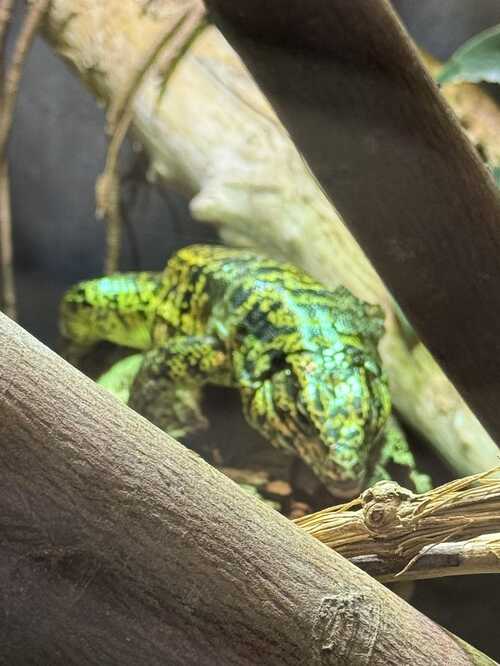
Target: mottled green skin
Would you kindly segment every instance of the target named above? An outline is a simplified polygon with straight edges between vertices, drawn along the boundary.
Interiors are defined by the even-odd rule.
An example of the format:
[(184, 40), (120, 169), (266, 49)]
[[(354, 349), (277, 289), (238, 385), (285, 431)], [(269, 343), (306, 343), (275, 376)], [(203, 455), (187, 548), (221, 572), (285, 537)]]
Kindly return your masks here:
[[(264, 258), (248, 251), (201, 245), (184, 248), (169, 261), (163, 274), (143, 273), (118, 275), (80, 283), (66, 294), (61, 305), (61, 330), (65, 336), (84, 346), (105, 340), (145, 351), (143, 364), (134, 382), (150, 400), (159, 393), (159, 387), (179, 386), (196, 391), (206, 382), (238, 388), (247, 420), (275, 445), (298, 453), (336, 495), (351, 496), (363, 485), (370, 454), (389, 415), (391, 406), (387, 383), (379, 362), (376, 346), (383, 331), (382, 309), (362, 303), (342, 287), (329, 291), (295, 267)], [(141, 410), (140, 400), (132, 405)]]

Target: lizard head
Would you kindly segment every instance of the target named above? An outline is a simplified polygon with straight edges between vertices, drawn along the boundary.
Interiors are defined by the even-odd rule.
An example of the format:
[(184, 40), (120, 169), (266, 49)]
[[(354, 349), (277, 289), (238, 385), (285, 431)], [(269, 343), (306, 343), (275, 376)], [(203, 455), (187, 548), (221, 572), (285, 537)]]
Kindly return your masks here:
[(339, 497), (353, 497), (361, 491), (366, 474), (371, 451), (390, 413), (391, 405), (386, 379), (372, 355), (360, 353), (353, 359), (330, 359), (318, 354), (290, 354), (287, 359), (287, 367), (273, 374), (254, 395), (250, 417), (264, 435), (279, 447), (295, 450), (333, 494)]
[(306, 354), (292, 360), (293, 373), (297, 383), (297, 395), (294, 407), (290, 415), (294, 422), (298, 435), (294, 446), (303, 457), (309, 456), (309, 464), (316, 474), (336, 496), (350, 497), (360, 492), (365, 479), (371, 451), (389, 415), (391, 408), (390, 397), (385, 377), (373, 356), (359, 349), (347, 349), (335, 357)]
[(79, 345), (89, 346), (102, 340), (137, 349), (148, 349), (151, 345), (152, 323), (155, 315), (157, 296), (161, 286), (161, 274), (145, 273), (118, 274), (107, 277), (80, 282), (65, 293), (60, 306), (60, 331), (64, 337)]

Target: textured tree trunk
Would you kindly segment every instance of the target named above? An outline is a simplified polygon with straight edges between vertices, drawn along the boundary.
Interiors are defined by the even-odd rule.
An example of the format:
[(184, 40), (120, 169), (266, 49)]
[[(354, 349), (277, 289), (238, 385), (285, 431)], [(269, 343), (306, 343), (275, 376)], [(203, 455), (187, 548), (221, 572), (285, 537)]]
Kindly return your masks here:
[(261, 503), (249, 497), (232, 482), (107, 393), (4, 316), (0, 314), (0, 485), (2, 498), (0, 568), (2, 627), (1, 664), (149, 664), (232, 664), (414, 664), (489, 664), (493, 662), (439, 627), (361, 571)]
[[(216, 224), (224, 241), (230, 244), (250, 246), (299, 265), (330, 287), (342, 283), (363, 299), (385, 306), (387, 332), (380, 348), (390, 381), (394, 402), (404, 417), (431, 441), (441, 456), (462, 476), (490, 468), (497, 463), (498, 449), (421, 343), (408, 340), (395, 315), (393, 303), (383, 283), (306, 168), (301, 157), (256, 85), (220, 33), (213, 27), (206, 30), (184, 58), (162, 94), (162, 66), (151, 67), (133, 101), (133, 124), (137, 137), (143, 142), (151, 159), (150, 176), (162, 183), (168, 183), (190, 194), (192, 214), (200, 220)], [(92, 89), (108, 106), (124, 93), (151, 47), (172, 26), (187, 3), (182, 0), (149, 3), (136, 0), (52, 0), (45, 31), (58, 53), (67, 59)], [(496, 135), (485, 122), (478, 131), (483, 143), (496, 140)], [(492, 127), (499, 127), (492, 104), (487, 114)], [(360, 200), (366, 183), (359, 183)], [(327, 155), (330, 164), (337, 156)], [(412, 282), (418, 287), (417, 275)]]

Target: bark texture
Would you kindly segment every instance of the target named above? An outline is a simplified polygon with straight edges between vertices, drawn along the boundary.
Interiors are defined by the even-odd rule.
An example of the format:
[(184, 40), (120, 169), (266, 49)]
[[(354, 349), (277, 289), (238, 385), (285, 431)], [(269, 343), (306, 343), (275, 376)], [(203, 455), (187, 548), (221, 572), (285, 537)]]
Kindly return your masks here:
[(5, 317), (0, 314), (0, 479), (2, 494), (0, 572), (2, 624), (2, 664), (218, 664), (401, 664), (482, 664), (495, 663), (446, 632), (354, 566), (245, 493), (210, 466), (115, 399)]
[[(151, 159), (150, 178), (174, 186), (190, 194), (192, 214), (200, 220), (216, 224), (225, 243), (250, 246), (299, 265), (327, 285), (344, 284), (365, 301), (382, 303), (386, 311), (386, 332), (381, 351), (390, 380), (394, 402), (407, 421), (429, 439), (440, 454), (460, 476), (494, 467), (499, 453), (495, 445), (422, 344), (407, 338), (395, 315), (393, 302), (383, 283), (314, 180), (280, 122), (238, 58), (218, 31), (212, 26), (199, 37), (163, 90), (161, 61), (151, 69), (138, 90), (133, 103), (133, 123), (136, 135), (145, 146)], [(45, 31), (58, 53), (67, 59), (97, 95), (109, 106), (123, 94), (151, 47), (172, 26), (188, 3), (182, 0), (149, 3), (136, 0), (52, 0)], [(407, 279), (419, 290), (419, 272)], [(356, 180), (361, 200), (367, 183)], [(298, 78), (291, 83), (300, 92), (304, 81)], [(336, 155), (325, 155), (325, 163), (335, 162)], [(369, 137), (359, 128), (360, 137), (368, 142)], [(495, 113), (491, 109), (490, 122), (495, 125)], [(411, 157), (403, 151), (403, 163)], [(381, 166), (375, 162), (374, 173)], [(401, 210), (402, 221), (407, 211)]]

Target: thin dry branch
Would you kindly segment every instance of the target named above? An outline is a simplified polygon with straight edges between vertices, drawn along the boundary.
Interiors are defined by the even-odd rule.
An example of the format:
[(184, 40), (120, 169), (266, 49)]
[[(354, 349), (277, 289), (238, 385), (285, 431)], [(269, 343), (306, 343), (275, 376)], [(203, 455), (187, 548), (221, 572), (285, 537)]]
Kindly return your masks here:
[[(14, 48), (11, 61), (4, 75), (0, 97), (0, 226), (2, 289), (3, 308), (7, 315), (14, 319), (17, 315), (13, 261), (11, 217), (8, 173), (7, 162), (7, 147), (12, 124), (17, 95), (24, 62), (39, 25), (50, 4), (50, 0), (39, 0), (29, 9)], [(5, 34), (13, 3), (7, 2), (0, 11), (0, 72), (3, 73), (3, 57)]]
[(52, 0), (37, 0), (29, 9), (14, 48), (11, 61), (6, 71), (2, 97), (2, 107), (0, 111), (0, 161), (5, 160), (5, 153), (13, 120), (13, 116), (23, 65), (39, 26)]
[(0, 73), (4, 74), (3, 73), (3, 61), (5, 49), (6, 35), (7, 35), (8, 27), (11, 17), (14, 0), (4, 0), (0, 6)]
[(12, 229), (10, 195), (10, 186), (7, 161), (3, 160), (0, 164), (0, 259), (2, 294), (2, 309), (6, 315), (15, 320), (17, 319), (17, 313), (13, 259)]
[[(453, 481), (421, 495), (417, 495), (393, 482), (383, 481), (368, 489), (358, 498), (348, 503), (323, 510), (296, 520), (296, 524), (326, 545), (372, 572), (378, 571), (383, 580), (394, 579), (405, 580), (438, 576), (493, 571), (500, 572), (500, 562), (491, 557), (494, 552), (499, 555), (498, 536), (500, 529), (500, 480), (489, 476), (498, 472), (498, 467), (488, 472)], [(460, 555), (460, 562), (456, 557), (445, 566), (442, 559), (444, 553)]]
[[(10, 195), (10, 187), (7, 162), (4, 160), (0, 162), (0, 256), (2, 297), (1, 302), (3, 311), (13, 319), (17, 318), (13, 264), (12, 235)], [(3, 107), (4, 71), (5, 45), (7, 33), (13, 6), (13, 0), (6, 0), (0, 7), (0, 108)]]

